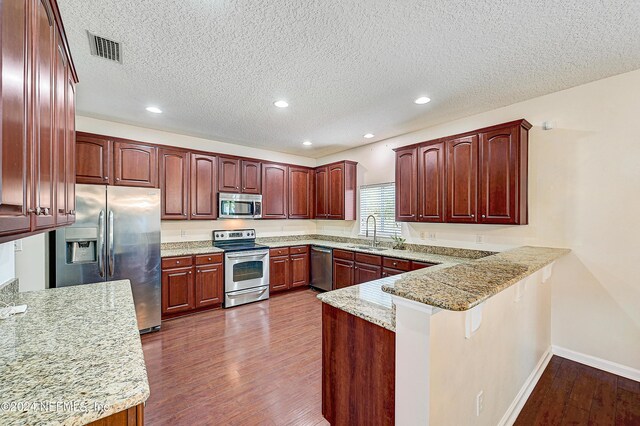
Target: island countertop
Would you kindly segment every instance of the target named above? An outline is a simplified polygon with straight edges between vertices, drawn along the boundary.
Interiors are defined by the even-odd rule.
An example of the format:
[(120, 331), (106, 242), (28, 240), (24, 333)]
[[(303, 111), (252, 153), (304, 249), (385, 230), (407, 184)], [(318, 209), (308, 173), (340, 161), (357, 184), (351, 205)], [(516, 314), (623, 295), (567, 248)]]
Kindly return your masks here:
[(17, 298), (16, 305), (27, 304), (27, 311), (0, 322), (0, 425), (46, 424), (51, 425), (82, 425), (141, 404), (149, 398), (149, 384), (137, 324), (135, 310), (129, 280), (124, 280), (21, 293)]
[(452, 258), (448, 261), (435, 266), (406, 273), (320, 294), (318, 298), (323, 302), (395, 332), (395, 311), (391, 296), (395, 295), (442, 309), (457, 311), (469, 310), (494, 295), (548, 265), (571, 250), (566, 249), (524, 246), (475, 260)]

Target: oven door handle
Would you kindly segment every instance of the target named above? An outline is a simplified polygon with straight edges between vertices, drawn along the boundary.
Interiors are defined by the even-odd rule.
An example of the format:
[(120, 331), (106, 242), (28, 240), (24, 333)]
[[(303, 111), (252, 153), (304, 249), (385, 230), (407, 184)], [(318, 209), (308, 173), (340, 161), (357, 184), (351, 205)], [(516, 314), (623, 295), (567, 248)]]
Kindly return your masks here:
[(227, 296), (232, 297), (247, 294), (254, 293), (258, 293), (262, 294), (268, 290), (268, 286), (264, 286), (266, 287), (256, 288), (252, 288), (244, 290), (235, 291), (226, 293)]
[(268, 256), (268, 252), (250, 252), (252, 253), (234, 254), (227, 254), (227, 258), (230, 259), (248, 259), (250, 258), (261, 259), (267, 256)]

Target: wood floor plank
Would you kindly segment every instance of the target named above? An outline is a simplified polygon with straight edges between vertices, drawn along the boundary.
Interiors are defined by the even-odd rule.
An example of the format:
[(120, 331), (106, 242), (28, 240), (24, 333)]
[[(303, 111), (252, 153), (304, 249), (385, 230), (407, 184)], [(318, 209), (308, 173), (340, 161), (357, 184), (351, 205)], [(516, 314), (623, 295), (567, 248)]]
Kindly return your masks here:
[(548, 393), (546, 394), (543, 402), (540, 406), (534, 424), (539, 425), (561, 425), (565, 412), (578, 372), (578, 365), (565, 359), (564, 359), (561, 367), (554, 379)]
[(589, 421), (589, 411), (582, 409), (572, 405), (568, 405), (564, 414), (561, 425), (564, 426), (587, 426)]
[(599, 370), (597, 374), (598, 381), (597, 382), (590, 411), (589, 425), (598, 426), (610, 426), (615, 424), (616, 397), (617, 389), (617, 378), (615, 375)]
[(619, 381), (617, 390), (616, 411), (616, 417), (615, 424), (622, 426), (635, 426), (640, 425), (640, 394), (630, 391), (625, 388), (620, 387), (620, 383)]

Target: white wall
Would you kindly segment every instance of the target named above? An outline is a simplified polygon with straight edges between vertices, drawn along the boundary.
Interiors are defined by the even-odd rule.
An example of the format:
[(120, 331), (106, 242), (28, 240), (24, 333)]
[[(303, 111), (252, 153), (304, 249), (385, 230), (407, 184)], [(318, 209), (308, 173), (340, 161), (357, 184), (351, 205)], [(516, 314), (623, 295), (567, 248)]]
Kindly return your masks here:
[(316, 227), (315, 221), (311, 220), (245, 220), (234, 219), (230, 220), (202, 221), (163, 221), (161, 224), (162, 237), (162, 242), (196, 241), (211, 240), (213, 230), (230, 229), (256, 229), (256, 233), (260, 237), (311, 234), (315, 233)]
[[(421, 234), (436, 233), (436, 240), (425, 243), (482, 248), (498, 248), (526, 244), (568, 247), (574, 251), (557, 272), (560, 278), (554, 282), (552, 301), (552, 344), (635, 368), (640, 369), (640, 227), (640, 133), (636, 128), (640, 106), (640, 70), (624, 74), (530, 100), (319, 159), (323, 163), (341, 159), (356, 160), (360, 165), (358, 185), (394, 181), (394, 155), (392, 148), (526, 117), (533, 125), (529, 139), (529, 202), (530, 224), (526, 226), (427, 224), (403, 225), (403, 234), (411, 240), (421, 240)], [(318, 221), (318, 233), (357, 234), (357, 222), (347, 223)], [(540, 127), (546, 120), (555, 121), (556, 129), (545, 131)], [(474, 243), (480, 234), (486, 242), (481, 245)]]
[(47, 281), (46, 262), (46, 239), (47, 235), (44, 233), (24, 238), (20, 240), (21, 250), (15, 252), (15, 275), (19, 278), (20, 292), (44, 289)]
[(15, 270), (14, 243), (11, 242), (0, 244), (0, 285), (16, 277)]

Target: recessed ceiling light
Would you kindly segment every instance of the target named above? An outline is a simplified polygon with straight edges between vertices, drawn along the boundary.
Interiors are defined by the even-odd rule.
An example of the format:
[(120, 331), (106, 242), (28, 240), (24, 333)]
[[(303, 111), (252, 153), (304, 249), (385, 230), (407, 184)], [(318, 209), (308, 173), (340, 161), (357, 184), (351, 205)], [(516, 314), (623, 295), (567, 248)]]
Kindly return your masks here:
[(282, 100), (279, 100), (274, 102), (274, 105), (279, 108), (285, 108), (289, 106), (289, 105), (286, 101)]
[(312, 142), (310, 141), (304, 141), (302, 144), (306, 146), (308, 146), (312, 145)]
[(162, 110), (157, 107), (151, 106), (145, 108), (149, 112), (153, 113), (158, 114), (162, 113)]
[(374, 137), (376, 135), (369, 133), (366, 134), (362, 137), (369, 139)]
[(413, 102), (416, 104), (420, 104), (420, 105), (428, 103), (432, 100), (431, 99), (427, 97), (419, 97)]

